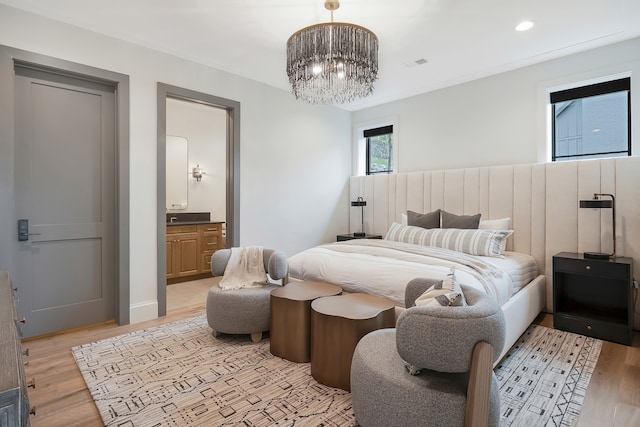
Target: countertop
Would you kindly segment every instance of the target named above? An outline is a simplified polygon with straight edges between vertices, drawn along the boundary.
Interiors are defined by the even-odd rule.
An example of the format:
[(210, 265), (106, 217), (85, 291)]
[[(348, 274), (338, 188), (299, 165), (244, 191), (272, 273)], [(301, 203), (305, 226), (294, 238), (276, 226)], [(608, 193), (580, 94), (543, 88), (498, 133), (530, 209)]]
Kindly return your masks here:
[(222, 224), (226, 222), (224, 221), (175, 221), (171, 223), (166, 223), (167, 226), (172, 226), (191, 225), (212, 224)]

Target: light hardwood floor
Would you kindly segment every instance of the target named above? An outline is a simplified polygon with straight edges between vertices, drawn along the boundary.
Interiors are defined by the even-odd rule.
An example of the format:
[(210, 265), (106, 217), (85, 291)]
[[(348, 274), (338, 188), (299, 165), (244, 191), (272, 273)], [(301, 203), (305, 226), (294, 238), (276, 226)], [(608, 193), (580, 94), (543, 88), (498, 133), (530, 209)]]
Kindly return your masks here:
[[(98, 412), (70, 351), (71, 347), (202, 314), (205, 312), (206, 293), (213, 279), (201, 281), (188, 282), (183, 285), (170, 285), (168, 289), (168, 315), (162, 318), (127, 326), (120, 326), (110, 323), (82, 328), (58, 334), (25, 341), (22, 347), (30, 350), (29, 364), (26, 368), (27, 378), (36, 378), (36, 389), (29, 389), (29, 401), (36, 409), (36, 415), (31, 417), (31, 427), (90, 427), (103, 425)], [(629, 347), (605, 341), (589, 386), (577, 427), (623, 427), (640, 426), (640, 335), (636, 333), (633, 346)], [(535, 322), (552, 328), (552, 315), (541, 314)]]
[(114, 323), (99, 324), (34, 339), (25, 340), (22, 345), (24, 350), (29, 349), (28, 364), (25, 368), (27, 379), (35, 378), (36, 389), (29, 388), (28, 394), (31, 406), (36, 408), (36, 415), (30, 417), (31, 427), (98, 427), (103, 425), (98, 411), (78, 369), (70, 349), (75, 346), (178, 320), (196, 316), (205, 313), (205, 305), (207, 292), (212, 285), (218, 282), (221, 278), (209, 278), (167, 286), (167, 316), (160, 318), (127, 326), (118, 326)]

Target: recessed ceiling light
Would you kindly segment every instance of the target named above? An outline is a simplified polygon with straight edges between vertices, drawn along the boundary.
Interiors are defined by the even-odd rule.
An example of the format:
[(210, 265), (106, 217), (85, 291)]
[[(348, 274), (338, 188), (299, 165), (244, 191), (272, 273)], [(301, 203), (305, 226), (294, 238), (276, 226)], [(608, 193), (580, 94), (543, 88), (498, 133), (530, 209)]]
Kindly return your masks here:
[(534, 24), (530, 21), (524, 21), (522, 22), (515, 27), (516, 31), (526, 31), (532, 28)]

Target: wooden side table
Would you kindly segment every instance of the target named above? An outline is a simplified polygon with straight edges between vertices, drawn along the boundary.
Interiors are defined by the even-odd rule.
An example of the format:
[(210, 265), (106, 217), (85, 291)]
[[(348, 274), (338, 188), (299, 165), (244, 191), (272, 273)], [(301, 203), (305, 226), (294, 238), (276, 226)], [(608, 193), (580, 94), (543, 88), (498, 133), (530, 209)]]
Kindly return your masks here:
[(311, 323), (311, 375), (320, 383), (345, 390), (350, 392), (350, 378), (351, 362), (356, 345), (363, 336), (372, 331), (384, 328), (390, 328), (395, 326), (395, 304), (386, 298), (359, 293), (353, 293), (344, 295), (318, 298), (312, 302)]
[(310, 361), (310, 314), (312, 301), (317, 298), (338, 295), (343, 291), (339, 286), (326, 283), (290, 279), (287, 285), (274, 289), (271, 293), (271, 317), (270, 340), (270, 352), (274, 355), (295, 362), (301, 363)]

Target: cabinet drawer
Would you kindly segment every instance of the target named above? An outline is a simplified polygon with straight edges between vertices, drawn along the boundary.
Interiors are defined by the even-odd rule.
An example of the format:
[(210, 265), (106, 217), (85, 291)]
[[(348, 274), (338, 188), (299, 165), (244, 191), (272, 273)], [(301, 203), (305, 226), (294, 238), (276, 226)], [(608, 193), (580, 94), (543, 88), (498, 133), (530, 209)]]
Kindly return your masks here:
[(202, 230), (205, 235), (209, 234), (210, 233), (214, 233), (216, 234), (220, 232), (221, 226), (218, 224), (208, 224), (206, 225), (202, 225)]
[(554, 316), (554, 328), (596, 338), (618, 342), (627, 345), (631, 345), (632, 329), (628, 325), (620, 323), (606, 321), (564, 313), (556, 313)]
[(202, 241), (202, 251), (212, 251), (218, 249), (219, 245), (219, 236), (217, 235), (204, 235)]
[(554, 272), (563, 272), (594, 276), (603, 276), (615, 280), (624, 280), (629, 278), (629, 266), (626, 264), (618, 264), (604, 261), (592, 260), (577, 260), (562, 258), (554, 258), (553, 260), (554, 266)]
[(210, 272), (211, 270), (211, 259), (213, 252), (209, 253), (211, 254), (203, 254), (202, 256), (202, 260), (203, 272)]
[(198, 231), (197, 225), (186, 225), (172, 226), (168, 225), (166, 228), (166, 233), (168, 234), (189, 233), (197, 233)]

